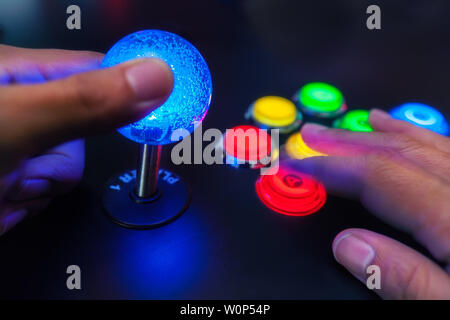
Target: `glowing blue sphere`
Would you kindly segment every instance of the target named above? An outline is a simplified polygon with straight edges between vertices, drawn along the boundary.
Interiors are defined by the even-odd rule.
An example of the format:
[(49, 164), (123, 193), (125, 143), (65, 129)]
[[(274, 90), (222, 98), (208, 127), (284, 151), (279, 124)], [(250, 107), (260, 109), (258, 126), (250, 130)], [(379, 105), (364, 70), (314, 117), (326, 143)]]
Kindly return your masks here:
[(161, 106), (142, 119), (118, 130), (122, 135), (136, 142), (144, 144), (159, 145), (171, 143), (182, 138), (177, 133), (174, 141), (170, 138), (175, 130), (184, 129), (190, 134), (204, 118), (210, 106), (212, 93), (212, 81), (208, 66), (199, 51), (191, 44), (180, 36), (168, 32), (157, 30), (145, 30), (128, 35), (116, 43), (107, 53), (102, 63), (102, 67), (110, 67), (135, 58), (159, 58), (168, 64), (173, 72), (174, 80), (174, 88), (168, 100)]
[(443, 115), (437, 110), (427, 105), (419, 103), (405, 103), (391, 110), (390, 113), (392, 117), (397, 119), (406, 121), (418, 126), (428, 129), (443, 135), (449, 135), (449, 125)]

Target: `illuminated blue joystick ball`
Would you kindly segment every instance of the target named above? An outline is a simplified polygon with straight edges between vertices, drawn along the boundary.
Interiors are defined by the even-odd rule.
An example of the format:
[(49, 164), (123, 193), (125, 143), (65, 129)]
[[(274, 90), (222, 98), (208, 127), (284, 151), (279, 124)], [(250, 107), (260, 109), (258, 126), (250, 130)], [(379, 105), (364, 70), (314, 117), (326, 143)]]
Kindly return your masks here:
[[(130, 139), (142, 144), (161, 145), (175, 142), (171, 138), (173, 132), (179, 129), (184, 129), (191, 133), (204, 118), (210, 106), (212, 93), (212, 82), (209, 68), (199, 51), (190, 43), (178, 35), (158, 30), (144, 30), (128, 35), (116, 43), (107, 53), (102, 63), (102, 67), (110, 67), (135, 58), (159, 58), (168, 64), (173, 72), (174, 86), (172, 93), (164, 104), (139, 121), (119, 129), (120, 133)], [(180, 134), (175, 134), (175, 141), (180, 138)]]
[(405, 103), (391, 110), (390, 113), (392, 117), (397, 119), (406, 121), (418, 126), (428, 129), (443, 135), (449, 135), (449, 125), (443, 115), (437, 110), (427, 105), (419, 103)]

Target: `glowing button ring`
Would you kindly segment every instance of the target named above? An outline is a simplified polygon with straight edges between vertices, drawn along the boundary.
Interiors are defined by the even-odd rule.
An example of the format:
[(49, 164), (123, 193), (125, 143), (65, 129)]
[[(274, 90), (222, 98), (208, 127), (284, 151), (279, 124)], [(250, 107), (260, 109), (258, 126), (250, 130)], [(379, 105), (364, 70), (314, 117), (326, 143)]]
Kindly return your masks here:
[(278, 173), (271, 175), (262, 175), (257, 181), (255, 185), (257, 194), (262, 203), (272, 210), (285, 215), (294, 216), (304, 216), (312, 214), (316, 212), (322, 208), (326, 201), (326, 192), (324, 186), (318, 181), (307, 175), (284, 168), (280, 167)]
[(419, 103), (406, 103), (402, 105), (395, 108), (390, 111), (391, 116), (394, 118), (412, 123), (413, 124), (433, 131), (443, 135), (449, 135), (449, 124), (441, 113), (437, 110), (427, 105)]
[(188, 207), (191, 196), (190, 190), (181, 177), (167, 170), (159, 169), (159, 164), (162, 145), (172, 143), (193, 132), (196, 126), (203, 120), (210, 106), (212, 91), (212, 83), (209, 69), (204, 59), (194, 46), (184, 39), (174, 34), (158, 30), (144, 30), (129, 35), (117, 42), (108, 52), (103, 60), (102, 67), (108, 67), (137, 58), (157, 58), (162, 60), (170, 66), (174, 79), (174, 87), (172, 93), (164, 104), (142, 119), (118, 130), (123, 135), (129, 139), (141, 144), (140, 159), (137, 170), (131, 170), (113, 177), (108, 182), (102, 199), (105, 210), (110, 218), (116, 223), (127, 228), (140, 229), (146, 229), (158, 227), (171, 222), (181, 215)]
[(343, 95), (340, 90), (330, 84), (318, 82), (310, 83), (305, 85), (295, 94), (293, 99), (304, 113), (311, 116), (321, 118), (333, 118), (345, 112), (347, 108)]

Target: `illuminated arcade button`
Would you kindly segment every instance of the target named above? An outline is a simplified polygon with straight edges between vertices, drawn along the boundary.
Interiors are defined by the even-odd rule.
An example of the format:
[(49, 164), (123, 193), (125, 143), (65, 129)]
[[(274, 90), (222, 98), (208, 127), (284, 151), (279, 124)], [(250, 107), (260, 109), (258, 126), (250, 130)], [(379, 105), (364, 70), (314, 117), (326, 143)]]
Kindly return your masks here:
[(401, 120), (409, 122), (420, 127), (425, 128), (443, 135), (449, 135), (449, 124), (441, 113), (437, 110), (427, 105), (419, 103), (406, 103), (391, 110), (390, 113), (392, 117)]
[[(205, 117), (209, 109), (212, 93), (212, 82), (208, 65), (200, 53), (191, 43), (177, 35), (162, 30), (143, 30), (131, 34), (118, 41), (107, 53), (102, 63), (103, 68), (111, 67), (124, 62), (139, 58), (157, 58), (163, 60), (171, 69), (174, 80), (174, 86), (170, 95), (164, 103), (140, 120), (118, 129), (120, 133), (129, 139), (142, 144), (159, 145), (171, 144), (175, 142), (172, 138), (175, 131), (179, 132), (182, 128), (184, 133), (192, 133), (197, 126)], [(180, 140), (187, 134), (175, 136)]]
[(285, 215), (296, 216), (304, 216), (312, 214), (322, 208), (326, 201), (326, 192), (324, 186), (319, 182), (310, 176), (305, 174), (300, 173), (284, 168), (279, 168), (278, 173), (271, 175), (263, 175), (256, 181), (256, 191), (259, 198), (269, 209)]
[(369, 122), (369, 110), (351, 110), (341, 117), (334, 121), (333, 127), (337, 128), (346, 129), (352, 131), (369, 132), (374, 131)]
[(245, 115), (245, 118), (252, 121), (257, 126), (264, 129), (278, 128), (281, 133), (287, 133), (292, 131), (298, 129), (302, 121), (302, 117), (301, 113), (297, 111), (295, 104), (291, 101), (285, 98), (277, 96), (266, 96), (256, 100), (255, 102), (251, 104)]
[(317, 82), (307, 84), (300, 89), (295, 96), (294, 99), (302, 111), (307, 114), (313, 116), (325, 118), (332, 118), (346, 111), (347, 107), (345, 103), (343, 95), (340, 90), (333, 86), (325, 83)]
[(300, 131), (291, 135), (288, 139), (285, 145), (285, 150), (288, 156), (295, 159), (303, 159), (311, 157), (320, 156), (326, 156), (326, 154), (316, 151), (307, 146), (303, 140)]
[(236, 167), (242, 166), (257, 169), (268, 165), (279, 157), (277, 148), (272, 148), (272, 141), (270, 136), (265, 129), (261, 129), (257, 127), (248, 125), (242, 125), (226, 130), (223, 139), (223, 148), (226, 160), (226, 163)]

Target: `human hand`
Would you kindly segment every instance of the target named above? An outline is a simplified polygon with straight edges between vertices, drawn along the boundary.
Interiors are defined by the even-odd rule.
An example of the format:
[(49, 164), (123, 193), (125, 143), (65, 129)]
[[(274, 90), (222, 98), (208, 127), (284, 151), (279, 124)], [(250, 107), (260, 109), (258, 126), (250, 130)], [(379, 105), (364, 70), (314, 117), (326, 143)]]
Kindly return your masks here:
[(81, 178), (84, 166), (84, 142), (80, 138), (89, 135), (106, 132), (142, 118), (163, 103), (170, 94), (173, 84), (173, 76), (168, 66), (162, 61), (155, 59), (138, 59), (110, 68), (99, 70), (103, 55), (96, 52), (56, 50), (32, 50), (0, 45), (0, 236), (27, 216), (44, 209), (54, 196), (69, 191)]
[[(375, 131), (370, 133), (331, 129), (315, 124), (306, 124), (302, 129), (302, 136), (306, 144), (315, 150), (325, 153), (331, 156), (286, 161), (286, 165), (296, 170), (311, 174), (323, 182), (330, 192), (344, 196), (357, 197), (372, 213), (398, 228), (411, 234), (415, 239), (426, 247), (436, 259), (450, 265), (450, 139), (406, 122), (393, 119), (386, 112), (372, 109), (369, 120)], [(365, 283), (367, 275), (366, 268), (370, 265), (378, 265), (381, 271), (381, 289), (375, 291), (382, 297), (389, 299), (450, 299), (450, 267), (445, 271), (435, 263), (414, 250), (388, 237), (364, 229), (349, 229), (337, 234), (332, 246), (335, 259), (356, 277)]]

